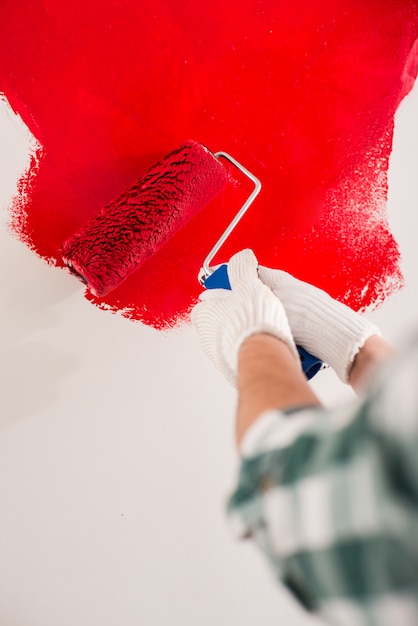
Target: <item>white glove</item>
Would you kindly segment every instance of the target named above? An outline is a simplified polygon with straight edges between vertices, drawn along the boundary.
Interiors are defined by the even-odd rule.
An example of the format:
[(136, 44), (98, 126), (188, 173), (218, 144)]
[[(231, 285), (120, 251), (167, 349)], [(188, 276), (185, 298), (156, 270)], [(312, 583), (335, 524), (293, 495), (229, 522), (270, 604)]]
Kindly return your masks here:
[(198, 334), (203, 350), (231, 384), (235, 385), (238, 361), (239, 348), (245, 339), (254, 334), (265, 333), (272, 335), (284, 341), (292, 351), (298, 364), (300, 361), (285, 311), (279, 299), (259, 279), (257, 273), (258, 262), (252, 250), (243, 250), (231, 258), (228, 264), (228, 276), (232, 290), (222, 289), (207, 290), (200, 297), (201, 302), (196, 305), (192, 311), (192, 320)]
[(343, 382), (347, 383), (354, 359), (368, 338), (373, 335), (382, 335), (377, 327), (362, 316), (343, 304), (330, 297), (326, 292), (295, 278), (286, 272), (259, 266), (259, 277), (275, 294), (280, 300), (285, 308), (295, 341), (313, 355), (327, 363), (332, 367)]

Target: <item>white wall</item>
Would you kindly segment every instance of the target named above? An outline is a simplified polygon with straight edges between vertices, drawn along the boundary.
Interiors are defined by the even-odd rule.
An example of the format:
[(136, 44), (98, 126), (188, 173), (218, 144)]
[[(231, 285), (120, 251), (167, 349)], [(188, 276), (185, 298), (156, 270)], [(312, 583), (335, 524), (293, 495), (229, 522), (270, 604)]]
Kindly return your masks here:
[[(6, 227), (8, 205), (25, 162), (29, 136), (3, 105), (0, 109), (0, 203), (1, 210), (0, 257), (0, 626), (153, 626), (235, 624), (242, 626), (312, 623), (275, 584), (266, 565), (252, 547), (234, 541), (224, 518), (223, 503), (233, 483), (237, 465), (233, 439), (234, 393), (206, 360), (190, 327), (166, 335), (95, 308), (83, 298), (83, 287), (64, 271), (49, 267), (13, 238)], [(372, 316), (393, 341), (417, 318), (418, 92), (416, 88), (399, 109), (390, 174), (389, 218), (404, 255), (405, 288)], [(326, 403), (350, 396), (328, 371), (317, 378), (314, 385)]]

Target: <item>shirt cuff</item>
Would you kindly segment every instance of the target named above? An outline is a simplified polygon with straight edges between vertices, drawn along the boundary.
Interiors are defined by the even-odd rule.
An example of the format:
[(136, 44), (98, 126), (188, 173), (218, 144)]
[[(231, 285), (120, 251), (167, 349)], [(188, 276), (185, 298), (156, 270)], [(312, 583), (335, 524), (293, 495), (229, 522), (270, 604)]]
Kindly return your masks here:
[(270, 450), (283, 448), (293, 443), (317, 418), (322, 411), (322, 407), (314, 406), (295, 407), (284, 411), (277, 409), (271, 409), (261, 414), (260, 416), (246, 432), (242, 440), (240, 448), (240, 452), (243, 459), (257, 455)]
[(240, 449), (241, 456), (245, 458), (253, 456), (263, 451), (263, 442), (274, 429), (286, 418), (283, 412), (279, 410), (268, 410), (261, 414), (260, 416), (251, 426), (246, 432), (241, 442)]

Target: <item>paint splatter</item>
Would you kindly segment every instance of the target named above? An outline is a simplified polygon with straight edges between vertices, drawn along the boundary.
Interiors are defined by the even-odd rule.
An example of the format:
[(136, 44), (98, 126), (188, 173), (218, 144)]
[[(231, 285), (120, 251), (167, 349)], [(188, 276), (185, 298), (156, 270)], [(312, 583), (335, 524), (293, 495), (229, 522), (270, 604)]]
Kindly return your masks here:
[[(63, 242), (100, 208), (115, 198), (153, 163), (191, 137), (212, 149), (228, 151), (263, 181), (263, 191), (220, 254), (220, 262), (242, 247), (252, 247), (263, 264), (282, 268), (325, 289), (356, 309), (378, 303), (400, 286), (399, 251), (386, 222), (387, 171), (392, 142), (394, 114), (400, 101), (411, 89), (417, 73), (418, 6), (413, 0), (313, 1), (308, 3), (246, 0), (236, 3), (217, 0), (204, 4), (184, 0), (102, 1), (56, 3), (51, 0), (33, 0), (30, 5), (3, 0), (0, 12), (0, 88), (43, 146), (43, 158), (30, 198), (15, 224), (20, 236), (39, 256), (61, 266), (58, 250)], [(230, 186), (119, 287), (101, 300), (85, 294), (96, 304), (160, 328), (170, 327), (184, 317), (200, 291), (196, 276), (204, 258), (248, 192), (244, 185)]]

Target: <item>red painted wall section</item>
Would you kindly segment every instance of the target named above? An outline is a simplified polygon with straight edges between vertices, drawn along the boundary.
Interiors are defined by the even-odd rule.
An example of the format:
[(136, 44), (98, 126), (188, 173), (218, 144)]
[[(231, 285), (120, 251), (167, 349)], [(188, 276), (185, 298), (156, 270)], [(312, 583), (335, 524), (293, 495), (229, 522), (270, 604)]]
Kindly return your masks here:
[[(40, 256), (60, 266), (59, 246), (92, 215), (118, 195), (157, 160), (187, 139), (199, 140), (213, 150), (228, 150), (264, 183), (261, 195), (220, 253), (219, 262), (245, 246), (253, 248), (261, 263), (284, 269), (323, 288), (356, 309), (378, 303), (402, 284), (398, 249), (385, 220), (388, 160), (391, 152), (394, 112), (412, 87), (417, 73), (418, 4), (410, 0), (313, 0), (309, 2), (260, 0), (194, 2), (190, 0), (78, 1), (33, 0), (29, 3), (2, 0), (0, 11), (0, 88), (43, 146), (43, 157), (28, 200), (14, 209), (14, 226), (21, 238)], [(196, 278), (203, 259), (250, 189), (242, 182), (231, 185), (117, 289), (101, 300), (87, 296), (97, 304), (159, 328), (167, 328), (184, 318), (201, 290)]]

